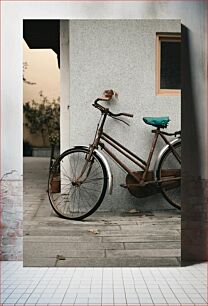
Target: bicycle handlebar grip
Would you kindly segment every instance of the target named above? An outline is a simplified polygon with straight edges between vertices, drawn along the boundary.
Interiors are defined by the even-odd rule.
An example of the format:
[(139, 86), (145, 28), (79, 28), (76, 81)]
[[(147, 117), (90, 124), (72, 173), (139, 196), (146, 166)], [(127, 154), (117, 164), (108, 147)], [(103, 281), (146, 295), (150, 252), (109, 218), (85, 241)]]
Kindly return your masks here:
[(122, 113), (122, 115), (129, 117), (133, 117), (135, 115), (128, 113)]
[(98, 100), (95, 100), (93, 104), (91, 105), (98, 109), (102, 112), (106, 110), (108, 110), (102, 106), (97, 102), (101, 100), (100, 99), (96, 99)]

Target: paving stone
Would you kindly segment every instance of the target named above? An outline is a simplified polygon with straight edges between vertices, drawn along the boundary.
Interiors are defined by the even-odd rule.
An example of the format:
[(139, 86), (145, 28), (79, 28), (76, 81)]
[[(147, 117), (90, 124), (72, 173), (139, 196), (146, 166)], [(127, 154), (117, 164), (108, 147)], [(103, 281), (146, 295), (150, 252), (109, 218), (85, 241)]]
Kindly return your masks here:
[[(52, 242), (53, 243), (60, 242), (67, 243), (71, 242), (75, 242), (79, 241), (79, 243), (86, 242), (86, 237), (84, 236), (65, 236), (61, 235), (63, 236), (25, 236), (24, 238), (24, 242), (31, 242), (36, 243), (34, 242), (40, 243), (40, 242), (44, 243), (48, 243)], [(95, 243), (97, 244), (102, 242), (102, 237), (92, 236), (88, 236), (87, 240), (89, 244), (90, 242)]]
[(103, 237), (103, 242), (143, 242), (155, 242), (155, 243), (163, 241), (165, 242), (168, 241), (180, 241), (180, 237), (179, 234), (171, 235), (172, 234), (160, 235), (148, 235), (150, 234), (143, 235), (145, 234), (138, 235), (138, 233), (135, 235), (125, 236), (119, 235), (121, 236), (114, 235), (116, 236), (107, 236)]
[[(53, 244), (53, 248), (47, 248), (47, 247), (43, 245), (43, 246), (40, 250), (39, 245), (37, 246), (32, 247), (30, 243), (30, 249), (26, 249), (26, 252), (27, 256), (34, 257), (40, 257), (38, 258), (46, 257), (50, 258), (51, 257), (56, 258), (56, 256), (60, 255), (65, 257), (80, 258), (84, 258), (93, 257), (91, 258), (104, 257), (105, 255), (105, 251), (103, 250), (84, 250), (76, 249), (74, 250), (68, 249), (68, 247), (64, 245), (59, 246), (55, 244), (54, 246)], [(23, 251), (23, 255), (24, 253), (25, 251)]]
[(124, 249), (124, 244), (122, 243), (109, 243), (85, 242), (73, 242), (75, 243), (68, 242), (67, 245), (63, 242), (40, 242), (26, 242), (25, 240), (24, 244), (24, 248), (26, 249), (30, 247), (31, 248), (31, 252), (33, 252), (34, 248), (38, 249), (39, 250), (45, 250), (46, 247), (48, 249), (52, 252), (56, 250), (56, 249), (63, 250), (67, 252), (67, 250), (80, 250), (81, 253), (84, 250), (115, 250)]
[(162, 255), (161, 253), (161, 249), (154, 249), (154, 251), (151, 249), (146, 249), (140, 250), (140, 249), (138, 250), (106, 250), (106, 256), (109, 257), (139, 257), (160, 257), (175, 257), (180, 256), (180, 250), (167, 249), (163, 249)]
[[(108, 259), (92, 259), (94, 260), (89, 259), (89, 258), (85, 260), (83, 258), (75, 259), (71, 258), (67, 259), (66, 257), (65, 263), (61, 262), (56, 263), (56, 261), (52, 258), (32, 258), (31, 260), (27, 258), (25, 261), (24, 266), (26, 267), (30, 266), (31, 267), (66, 267), (87, 267), (85, 266), (92, 267), (118, 267), (118, 261), (120, 265), (121, 268), (122, 266), (129, 267), (136, 267), (140, 266), (145, 267), (143, 266), (150, 267), (164, 267), (171, 266), (169, 267), (181, 266), (175, 258), (170, 258), (163, 260), (158, 260), (160, 261), (150, 259), (140, 260), (122, 260), (114, 259), (116, 260)], [(74, 286), (79, 286), (78, 284)], [(100, 289), (98, 288), (93, 288), (96, 289)]]
[(144, 242), (146, 243), (140, 242), (136, 242), (124, 243), (125, 249), (129, 250), (142, 249), (153, 249), (157, 248), (162, 249), (180, 249), (180, 241), (161, 241), (163, 242), (157, 241), (157, 245), (154, 240), (151, 242)]
[[(109, 267), (155, 267), (180, 266), (180, 263), (177, 258), (173, 257), (168, 258), (162, 257), (164, 258), (152, 258), (146, 257), (144, 258), (68, 258), (67, 257), (65, 261), (58, 261), (57, 265), (55, 266), (60, 267), (66, 267), (64, 266), (73, 267)], [(33, 258), (33, 260), (31, 260), (32, 266), (54, 266), (54, 261), (48, 261), (48, 265), (44, 264), (47, 262), (47, 258)]]
[[(167, 232), (167, 230), (171, 232), (181, 228), (180, 224), (168, 222), (167, 221), (163, 223), (155, 223), (153, 219), (151, 226), (151, 229), (152, 231)], [(143, 230), (147, 229), (149, 230), (150, 225), (149, 223), (137, 222), (137, 225), (131, 225), (131, 230)], [(125, 231), (128, 230), (129, 230), (129, 225), (121, 225), (121, 230)]]

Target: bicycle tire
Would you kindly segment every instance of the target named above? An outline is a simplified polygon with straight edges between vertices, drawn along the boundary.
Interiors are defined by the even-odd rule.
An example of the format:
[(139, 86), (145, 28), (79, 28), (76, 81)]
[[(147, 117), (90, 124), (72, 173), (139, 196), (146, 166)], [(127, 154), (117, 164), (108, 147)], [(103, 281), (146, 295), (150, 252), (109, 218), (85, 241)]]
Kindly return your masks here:
[[(89, 174), (84, 182), (78, 186), (73, 185), (75, 178), (79, 176), (84, 163), (86, 155), (89, 152), (87, 148), (74, 148), (66, 151), (59, 156), (53, 165), (50, 172), (48, 183), (48, 194), (51, 205), (56, 214), (63, 218), (71, 220), (82, 220), (95, 212), (101, 204), (106, 193), (107, 187), (107, 172), (105, 166), (95, 151), (91, 158), (92, 165), (89, 163), (90, 171)], [(60, 179), (60, 190), (54, 190), (53, 183), (58, 176), (59, 173)]]
[[(157, 177), (158, 181), (167, 176), (166, 172), (170, 174), (168, 175), (173, 175), (176, 177), (174, 178), (181, 176), (181, 165), (176, 158), (173, 153), (171, 149), (169, 148), (164, 154), (162, 157), (158, 166), (157, 173)], [(180, 210), (181, 208), (181, 180), (176, 181), (172, 180), (174, 181), (170, 182), (159, 183), (160, 188), (161, 192), (166, 200), (174, 207)], [(181, 142), (179, 142), (173, 145), (174, 148), (181, 158)]]

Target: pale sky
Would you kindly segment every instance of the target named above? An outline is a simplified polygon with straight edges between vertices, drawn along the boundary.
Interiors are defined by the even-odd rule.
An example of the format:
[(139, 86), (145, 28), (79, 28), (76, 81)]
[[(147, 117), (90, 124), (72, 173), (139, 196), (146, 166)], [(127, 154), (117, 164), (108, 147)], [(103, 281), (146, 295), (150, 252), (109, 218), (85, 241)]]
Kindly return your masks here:
[(24, 73), (25, 78), (30, 82), (34, 82), (37, 84), (33, 85), (23, 84), (24, 102), (29, 101), (33, 99), (39, 101), (39, 92), (43, 90), (43, 95), (47, 96), (50, 99), (56, 98), (60, 96), (60, 71), (58, 68), (57, 56), (55, 52), (51, 49), (30, 49), (23, 40), (23, 61), (28, 63), (28, 66)]

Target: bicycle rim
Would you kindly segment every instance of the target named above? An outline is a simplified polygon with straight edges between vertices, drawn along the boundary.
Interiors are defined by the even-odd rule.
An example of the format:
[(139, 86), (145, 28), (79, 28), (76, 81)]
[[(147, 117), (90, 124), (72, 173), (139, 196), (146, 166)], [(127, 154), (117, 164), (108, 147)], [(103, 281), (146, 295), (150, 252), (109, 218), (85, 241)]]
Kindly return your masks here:
[[(53, 166), (49, 177), (48, 190), (49, 199), (52, 206), (56, 213), (60, 216), (67, 219), (81, 220), (92, 214), (101, 204), (106, 192), (107, 186), (107, 172), (101, 160), (95, 154), (91, 157), (91, 161), (86, 163), (86, 155), (89, 151), (86, 149), (71, 149), (61, 155), (56, 161)], [(83, 182), (79, 185), (74, 183), (80, 175), (85, 164), (86, 164), (86, 169), (80, 180)], [(54, 184), (60, 184), (58, 186)]]
[[(169, 179), (169, 181), (160, 183), (160, 185), (161, 191), (166, 200), (173, 206), (179, 209), (181, 209), (181, 178), (180, 180), (181, 174), (181, 165), (174, 155), (172, 151), (169, 149), (164, 155), (161, 160), (159, 166), (158, 165), (157, 176), (158, 180), (167, 179), (165, 178)], [(177, 152), (181, 160), (181, 143), (177, 143), (179, 144), (174, 145), (174, 148), (176, 152)], [(170, 179), (173, 178), (172, 180)]]

